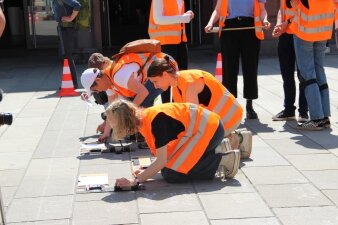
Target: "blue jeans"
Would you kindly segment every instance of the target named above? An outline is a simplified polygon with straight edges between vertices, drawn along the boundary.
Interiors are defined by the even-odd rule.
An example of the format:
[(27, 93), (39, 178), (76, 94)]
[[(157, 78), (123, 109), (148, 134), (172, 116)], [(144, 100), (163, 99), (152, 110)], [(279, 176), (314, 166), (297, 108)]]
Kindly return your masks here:
[(301, 39), (294, 35), (294, 44), (297, 61), (299, 68), (301, 77), (303, 78), (305, 82), (315, 78), (316, 83), (311, 83), (305, 87), (305, 94), (308, 104), (309, 111), (311, 120), (321, 119), (330, 116), (330, 111), (329, 92), (328, 88), (323, 88), (327, 83), (326, 77), (324, 69), (324, 59), (325, 53), (324, 53), (326, 46), (326, 41), (317, 41), (313, 42), (305, 41)]
[(147, 80), (144, 84), (149, 93), (148, 95), (140, 105), (142, 107), (147, 108), (153, 106), (155, 98), (160, 95), (163, 91), (164, 90), (160, 89), (161, 88), (156, 89), (153, 84), (150, 80)]

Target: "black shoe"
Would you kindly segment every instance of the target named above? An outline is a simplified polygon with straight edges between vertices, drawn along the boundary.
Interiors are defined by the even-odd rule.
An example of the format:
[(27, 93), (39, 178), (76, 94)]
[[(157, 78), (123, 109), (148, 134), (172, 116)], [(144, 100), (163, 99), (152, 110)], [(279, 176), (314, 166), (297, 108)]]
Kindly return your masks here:
[(297, 128), (301, 130), (316, 131), (323, 130), (325, 128), (324, 125), (324, 119), (319, 119), (321, 120), (311, 120), (297, 125)]
[(330, 125), (330, 121), (328, 117), (324, 117), (324, 119), (322, 121), (323, 126), (326, 128), (330, 128), (331, 124)]
[(249, 119), (258, 119), (258, 116), (256, 112), (252, 109), (253, 110), (249, 110), (249, 112), (247, 109), (246, 118)]
[(303, 123), (309, 121), (309, 117), (307, 113), (300, 113), (298, 117), (298, 121), (299, 123)]
[(293, 112), (294, 113), (289, 113), (284, 110), (283, 110), (274, 116), (272, 118), (273, 121), (282, 121), (295, 120), (295, 113)]

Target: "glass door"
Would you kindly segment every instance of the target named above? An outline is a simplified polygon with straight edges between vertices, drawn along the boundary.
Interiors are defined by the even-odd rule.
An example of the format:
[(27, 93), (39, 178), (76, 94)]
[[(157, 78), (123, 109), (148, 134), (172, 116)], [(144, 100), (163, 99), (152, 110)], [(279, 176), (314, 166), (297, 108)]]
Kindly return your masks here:
[(57, 33), (57, 23), (54, 19), (51, 5), (53, 0), (27, 0), (28, 12), (27, 14), (28, 18), (29, 29), (28, 48), (40, 49), (43, 48), (57, 48), (59, 40)]

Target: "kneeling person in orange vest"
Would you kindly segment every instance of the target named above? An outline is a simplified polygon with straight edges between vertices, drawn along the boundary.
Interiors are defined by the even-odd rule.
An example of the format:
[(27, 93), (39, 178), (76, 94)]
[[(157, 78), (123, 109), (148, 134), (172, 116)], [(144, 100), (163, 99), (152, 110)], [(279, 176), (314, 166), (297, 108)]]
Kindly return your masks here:
[[(146, 72), (151, 62), (155, 59), (160, 58), (165, 56), (164, 52), (155, 54), (148, 60), (150, 53), (125, 53), (116, 63), (113, 59), (105, 69), (101, 70), (93, 68), (84, 71), (81, 77), (81, 84), (85, 87), (87, 94), (91, 95), (91, 92), (98, 92), (111, 90), (115, 93), (107, 98), (109, 103), (119, 96), (133, 101), (134, 104), (144, 107), (148, 107), (153, 105), (154, 100), (159, 94), (163, 92), (161, 89), (155, 89), (152, 82), (148, 81)], [(103, 132), (108, 135), (110, 133)]]
[[(239, 125), (242, 119), (243, 113), (243, 109), (232, 94), (211, 74), (205, 71), (199, 70), (186, 70), (178, 71), (173, 65), (169, 57), (165, 57), (153, 61), (148, 70), (148, 77), (154, 84), (155, 88), (166, 90), (171, 87), (172, 89), (172, 95), (174, 102), (188, 102), (198, 104), (219, 115), (223, 124), (225, 136), (230, 140), (231, 149), (241, 149), (241, 158), (247, 158), (250, 156), (252, 145), (252, 132), (242, 129), (234, 131)], [(229, 147), (229, 145), (224, 146)]]
[(198, 179), (213, 179), (218, 168), (222, 170), (224, 178), (233, 178), (236, 174), (239, 168), (240, 156), (239, 150), (231, 150), (227, 152), (223, 152), (218, 150), (224, 136), (224, 130), (223, 125), (218, 115), (206, 109), (195, 104), (187, 103), (168, 103), (155, 106), (144, 109), (136, 106), (130, 102), (123, 100), (116, 100), (106, 109), (107, 121), (113, 129), (113, 134), (116, 139), (139, 132), (143, 135), (147, 143), (152, 154), (156, 156), (156, 160), (145, 170), (139, 170), (135, 171), (136, 177), (132, 179), (121, 178), (116, 180), (116, 186), (123, 187), (133, 186), (150, 178), (160, 171), (163, 177), (167, 182), (174, 183)]

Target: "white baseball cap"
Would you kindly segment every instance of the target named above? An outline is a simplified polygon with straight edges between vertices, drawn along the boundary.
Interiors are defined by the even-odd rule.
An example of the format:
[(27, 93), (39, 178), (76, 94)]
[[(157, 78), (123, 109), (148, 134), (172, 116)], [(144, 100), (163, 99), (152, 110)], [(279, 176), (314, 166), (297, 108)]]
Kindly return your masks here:
[(95, 80), (100, 73), (100, 70), (96, 68), (89, 68), (84, 71), (81, 76), (81, 81), (82, 85), (85, 89), (88, 95), (91, 95), (91, 87), (95, 81)]

